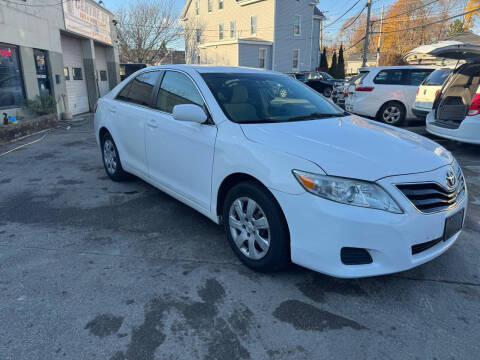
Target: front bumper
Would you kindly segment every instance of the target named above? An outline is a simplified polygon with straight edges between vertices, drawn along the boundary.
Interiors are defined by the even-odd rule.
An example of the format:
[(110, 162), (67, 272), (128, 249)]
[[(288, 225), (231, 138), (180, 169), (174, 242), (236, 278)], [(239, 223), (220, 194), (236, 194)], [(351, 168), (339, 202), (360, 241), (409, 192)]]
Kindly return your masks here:
[(434, 112), (432, 112), (427, 116), (426, 123), (426, 130), (430, 133), (437, 136), (441, 137), (466, 143), (476, 144), (480, 144), (480, 115), (469, 117), (467, 116), (460, 124), (458, 128), (450, 128), (442, 126), (434, 118)]
[[(408, 270), (431, 260), (445, 252), (457, 239), (460, 232), (428, 249), (417, 254), (412, 255), (412, 246), (434, 240), (442, 237), (446, 218), (466, 208), (468, 194), (451, 210), (430, 214), (420, 213), (394, 185), (399, 183), (432, 181), (432, 178), (445, 177), (445, 167), (431, 172), (420, 174), (389, 177), (377, 182), (393, 196), (404, 210), (404, 214), (395, 214), (382, 211), (341, 204), (324, 199), (308, 193), (294, 195), (272, 190), (284, 212), (289, 227), (291, 239), (291, 258), (294, 263), (316, 271), (337, 277), (348, 278), (375, 276)], [(366, 249), (372, 258), (373, 263), (362, 265), (346, 265), (341, 261), (340, 252), (343, 247), (349, 247)]]

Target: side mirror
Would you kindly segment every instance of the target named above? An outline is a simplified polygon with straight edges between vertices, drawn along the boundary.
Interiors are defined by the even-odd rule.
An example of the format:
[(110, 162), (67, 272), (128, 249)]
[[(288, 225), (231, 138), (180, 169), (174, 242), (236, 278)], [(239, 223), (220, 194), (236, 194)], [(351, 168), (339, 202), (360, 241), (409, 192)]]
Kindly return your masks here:
[(207, 115), (202, 107), (192, 104), (180, 104), (174, 106), (173, 111), (173, 116), (175, 120), (192, 122), (199, 123), (204, 123), (207, 119)]

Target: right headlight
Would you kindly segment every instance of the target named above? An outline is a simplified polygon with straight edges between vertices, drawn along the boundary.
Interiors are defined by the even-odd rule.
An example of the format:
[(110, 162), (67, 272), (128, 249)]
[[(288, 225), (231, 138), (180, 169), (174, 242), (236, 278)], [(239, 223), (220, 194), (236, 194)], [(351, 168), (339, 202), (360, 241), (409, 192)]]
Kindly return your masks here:
[(395, 200), (382, 188), (378, 185), (374, 183), (360, 180), (308, 173), (303, 171), (293, 170), (293, 174), (300, 183), (308, 192), (326, 199), (344, 204), (377, 209), (399, 214), (403, 212)]

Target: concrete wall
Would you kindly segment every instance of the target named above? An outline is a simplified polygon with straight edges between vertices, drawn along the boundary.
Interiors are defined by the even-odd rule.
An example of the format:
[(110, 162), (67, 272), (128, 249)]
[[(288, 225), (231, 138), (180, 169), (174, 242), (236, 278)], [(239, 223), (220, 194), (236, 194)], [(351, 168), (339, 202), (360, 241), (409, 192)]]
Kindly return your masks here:
[[(314, 9), (313, 2), (308, 0), (291, 1), (281, 0), (277, 0), (275, 8), (275, 27), (276, 29), (274, 43), (274, 70), (283, 72), (302, 71), (310, 71), (315, 69), (318, 65), (316, 60), (318, 55), (319, 31), (319, 20), (313, 19)], [(299, 49), (299, 65), (298, 69), (292, 69), (293, 49)], [(294, 24), (296, 19), (296, 15), (301, 15), (301, 35), (294, 35)]]
[[(26, 98), (33, 99), (39, 95), (39, 91), (33, 54), (33, 48), (47, 50), (48, 58), (47, 57), (52, 94), (57, 102), (57, 109), (59, 113), (65, 111), (63, 96), (67, 93), (63, 71), (64, 66), (61, 41), (61, 31), (65, 32), (65, 26), (63, 16), (63, 8), (58, 0), (53, 6), (31, 6), (35, 5), (45, 5), (45, 0), (28, 0), (28, 6), (20, 4), (7, 3), (0, 1), (0, 42), (19, 46), (19, 52)], [(98, 91), (95, 81), (95, 55), (93, 40), (84, 38), (82, 48), (84, 55), (84, 75), (87, 85), (90, 109), (92, 109), (98, 98)], [(107, 66), (109, 86), (111, 89), (120, 82), (118, 49), (116, 47), (116, 30), (112, 23), (113, 15), (109, 15), (113, 46), (107, 46)], [(68, 99), (65, 95), (65, 101), (68, 109)], [(16, 113), (19, 109), (7, 109)]]
[(28, 47), (61, 52), (60, 35), (58, 29), (64, 27), (63, 18), (63, 12), (59, 0), (55, 6), (30, 6), (33, 5), (45, 5), (45, 0), (28, 0), (28, 6), (18, 5), (2, 2), (0, 4), (0, 42), (3, 42)]
[[(55, 98), (57, 102), (57, 113), (60, 114), (66, 111), (66, 104), (68, 109), (68, 102), (66, 90), (66, 86), (63, 71), (64, 66), (62, 53), (51, 51), (49, 51), (48, 56), (49, 72), (51, 79), (52, 90), (52, 94)], [(58, 75), (59, 83), (56, 82), (57, 77)]]
[(24, 88), (26, 95), (27, 99), (35, 99), (39, 95), (39, 91), (38, 82), (36, 76), (36, 69), (34, 60), (33, 49), (29, 47), (19, 46), (19, 52), (22, 66), (22, 75), (24, 82)]
[(96, 74), (95, 53), (95, 49), (94, 42), (91, 38), (87, 40), (82, 40), (83, 59), (84, 71), (84, 78), (86, 83), (89, 103), (90, 111), (93, 111), (95, 105), (99, 95), (96, 79), (97, 73)]

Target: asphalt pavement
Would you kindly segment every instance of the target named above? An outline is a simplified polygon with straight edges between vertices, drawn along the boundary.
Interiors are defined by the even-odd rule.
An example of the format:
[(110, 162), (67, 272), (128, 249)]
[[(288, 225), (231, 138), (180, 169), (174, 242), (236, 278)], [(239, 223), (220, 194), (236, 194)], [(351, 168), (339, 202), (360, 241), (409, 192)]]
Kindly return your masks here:
[[(42, 360), (51, 359), (106, 359), (115, 360), (194, 359), (478, 359), (480, 349), (480, 147), (438, 140), (456, 156), (463, 168), (470, 193), (470, 202), (464, 231), (452, 249), (433, 261), (410, 271), (387, 276), (353, 280), (339, 280), (294, 266), (280, 273), (266, 275), (253, 272), (240, 263), (229, 248), (221, 228), (190, 208), (138, 179), (123, 183), (113, 183), (105, 174), (93, 134), (91, 115), (62, 127), (0, 148), (0, 154), (46, 135), (41, 140), (0, 157), (0, 359)], [(423, 132), (421, 126), (412, 130)]]

